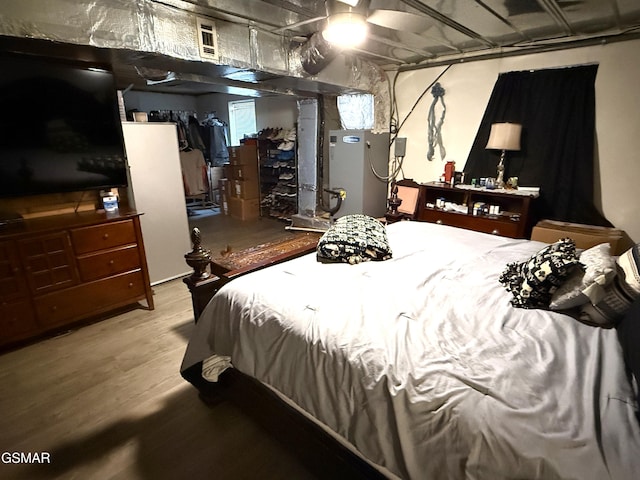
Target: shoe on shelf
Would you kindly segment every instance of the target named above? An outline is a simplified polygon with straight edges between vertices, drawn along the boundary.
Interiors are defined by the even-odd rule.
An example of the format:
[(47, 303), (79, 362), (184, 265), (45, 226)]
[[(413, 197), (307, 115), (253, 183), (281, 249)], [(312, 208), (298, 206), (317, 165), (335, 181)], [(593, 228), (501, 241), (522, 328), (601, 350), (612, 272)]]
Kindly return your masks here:
[(278, 149), (282, 151), (288, 151), (292, 150), (295, 144), (293, 141), (285, 141), (278, 145)]
[(278, 128), (277, 134), (272, 138), (272, 140), (277, 141), (283, 141), (287, 132), (283, 129), (282, 128)]
[(276, 128), (272, 128), (270, 133), (267, 138), (270, 140), (275, 141), (277, 140), (277, 138), (281, 133), (281, 129)]
[(293, 142), (296, 140), (296, 131), (295, 127), (286, 131), (284, 138), (284, 140), (288, 141)]

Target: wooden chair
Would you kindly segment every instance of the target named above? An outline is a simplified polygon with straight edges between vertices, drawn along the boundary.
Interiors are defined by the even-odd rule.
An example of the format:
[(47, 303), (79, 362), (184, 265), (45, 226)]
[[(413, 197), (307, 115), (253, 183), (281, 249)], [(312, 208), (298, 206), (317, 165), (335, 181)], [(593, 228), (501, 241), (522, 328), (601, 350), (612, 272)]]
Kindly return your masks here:
[(420, 187), (418, 183), (411, 179), (403, 179), (392, 184), (391, 189), (393, 198), (394, 194), (402, 201), (396, 208), (390, 203), (390, 210), (387, 214), (387, 221), (410, 220), (415, 220), (417, 216), (418, 207), (420, 199)]

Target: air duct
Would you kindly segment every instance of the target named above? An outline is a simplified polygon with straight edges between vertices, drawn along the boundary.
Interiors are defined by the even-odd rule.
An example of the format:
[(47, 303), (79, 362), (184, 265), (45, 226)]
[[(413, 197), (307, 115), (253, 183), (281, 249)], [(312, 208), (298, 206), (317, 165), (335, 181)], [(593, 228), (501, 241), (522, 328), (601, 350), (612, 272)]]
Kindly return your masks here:
[[(134, 66), (174, 72), (177, 76), (189, 74), (205, 77), (228, 78), (235, 81), (239, 71), (255, 73), (245, 86), (257, 90), (263, 85), (273, 92), (283, 92), (305, 96), (313, 94), (338, 95), (344, 93), (376, 92), (385, 86), (378, 85), (384, 76), (378, 67), (360, 59), (335, 51), (315, 35), (300, 49), (292, 49), (288, 38), (244, 24), (221, 20), (214, 6), (195, 6), (190, 2), (175, 0), (160, 3), (152, 0), (77, 0), (73, 2), (66, 0), (3, 0), (0, 15), (0, 36), (43, 41), (49, 41), (53, 44), (87, 48), (91, 47), (110, 54), (113, 62), (119, 61), (121, 67), (133, 71)], [(214, 36), (204, 49), (218, 56), (216, 61), (202, 56), (200, 39), (205, 25)], [(345, 61), (331, 61), (341, 55)]]
[(328, 42), (324, 38), (320, 32), (315, 32), (300, 48), (300, 62), (305, 72), (312, 75), (316, 75), (322, 71), (337, 55), (337, 50)]

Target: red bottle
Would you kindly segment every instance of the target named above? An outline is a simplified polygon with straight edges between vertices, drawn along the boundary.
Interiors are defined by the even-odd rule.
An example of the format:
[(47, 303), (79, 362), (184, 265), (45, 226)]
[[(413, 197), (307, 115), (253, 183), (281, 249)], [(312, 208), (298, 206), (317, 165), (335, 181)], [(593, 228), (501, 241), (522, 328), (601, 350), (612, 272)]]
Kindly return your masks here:
[(455, 162), (453, 161), (447, 161), (445, 165), (444, 175), (446, 184), (447, 183), (451, 183), (451, 179), (454, 177), (455, 171)]

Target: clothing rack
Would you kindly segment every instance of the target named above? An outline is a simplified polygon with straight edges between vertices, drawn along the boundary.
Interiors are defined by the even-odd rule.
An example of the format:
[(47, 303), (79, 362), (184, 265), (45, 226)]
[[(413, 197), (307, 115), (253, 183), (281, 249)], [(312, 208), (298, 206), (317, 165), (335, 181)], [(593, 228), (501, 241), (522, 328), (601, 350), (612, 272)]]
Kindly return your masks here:
[[(152, 112), (159, 121), (173, 122), (177, 124), (179, 146), (180, 152), (188, 152), (193, 149), (199, 150), (204, 154), (207, 161), (206, 168), (206, 191), (191, 192), (185, 196), (187, 201), (188, 210), (191, 215), (193, 211), (190, 207), (207, 208), (214, 208), (218, 206), (217, 198), (219, 190), (212, 175), (212, 166), (228, 162), (228, 154), (227, 150), (228, 140), (227, 123), (219, 119), (215, 110), (202, 113), (203, 120), (198, 120), (198, 114), (195, 110), (175, 109), (159, 109)], [(202, 135), (207, 135), (207, 143), (203, 141)], [(211, 129), (216, 130), (213, 134)], [(210, 147), (213, 143), (214, 148)], [(183, 165), (183, 173), (185, 169)]]
[(197, 118), (197, 114), (195, 111), (191, 110), (159, 109), (161, 110), (154, 110), (153, 113), (158, 116), (160, 121), (172, 122), (176, 122), (181, 121), (187, 123), (190, 116)]

